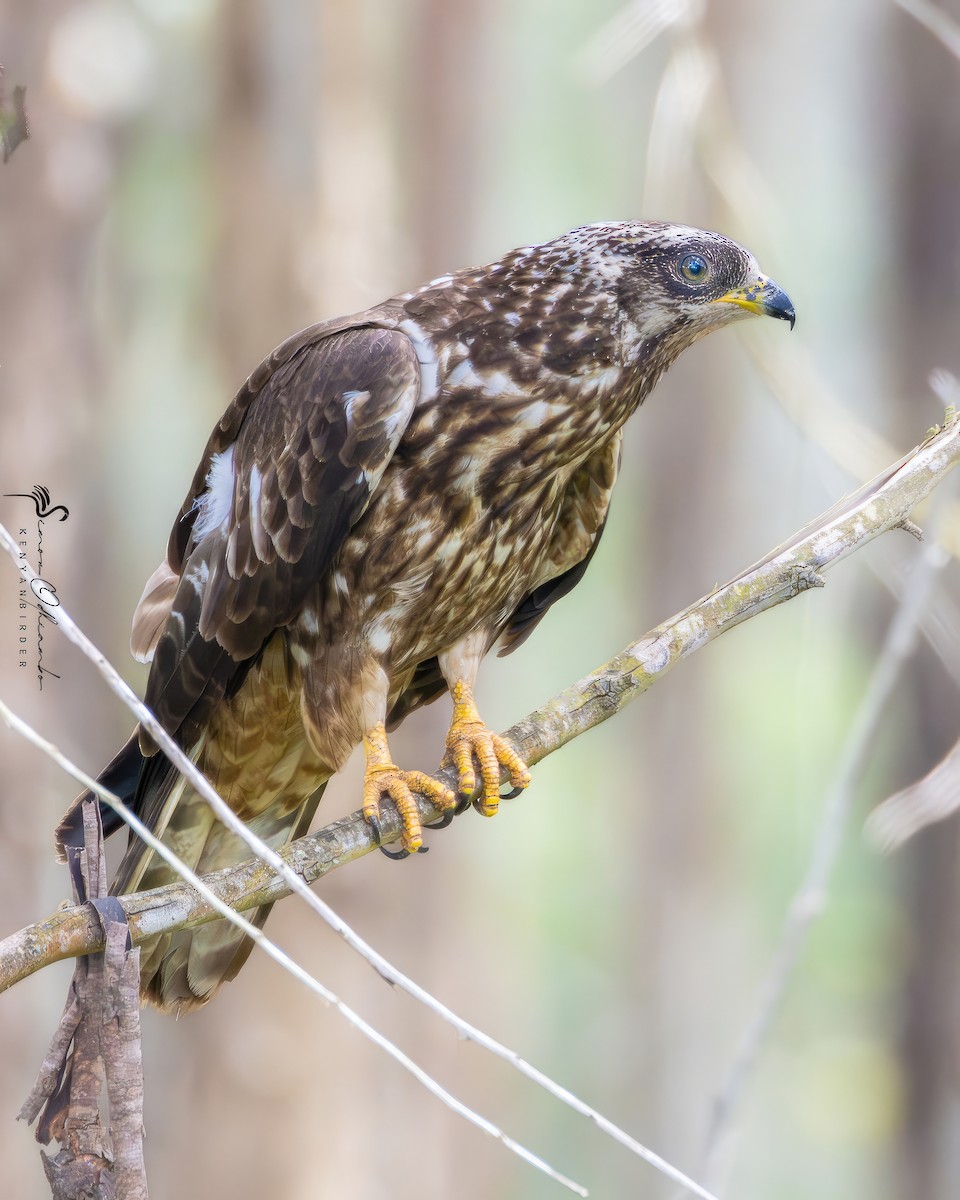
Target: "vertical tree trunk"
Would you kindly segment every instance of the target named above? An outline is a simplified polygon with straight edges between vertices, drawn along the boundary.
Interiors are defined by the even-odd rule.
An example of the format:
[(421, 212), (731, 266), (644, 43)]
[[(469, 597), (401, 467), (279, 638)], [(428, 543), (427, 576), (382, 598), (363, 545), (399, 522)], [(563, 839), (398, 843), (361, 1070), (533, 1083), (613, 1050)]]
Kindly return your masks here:
[[(49, 37), (72, 5), (54, 3), (40, 6), (4, 5), (0, 10), (0, 44), (8, 100), (15, 84), (24, 85), (31, 134), (0, 167), (0, 517), (35, 565), (42, 552), (43, 573), (75, 611), (83, 594), (96, 595), (104, 612), (113, 606), (111, 588), (100, 585), (105, 548), (91, 538), (96, 507), (93, 433), (102, 412), (102, 373), (89, 273), (113, 159), (111, 144), (50, 80)], [(0, 567), (0, 694), (17, 712), (75, 756), (110, 734), (98, 729), (98, 708), (84, 700), (91, 680), (51, 624), (39, 618), (33, 595), (18, 586), (15, 569), (4, 554)], [(70, 797), (63, 775), (42, 757), (25, 750), (14, 734), (0, 726), (0, 760), (2, 764), (0, 907), (6, 927), (13, 928), (69, 884), (54, 863), (51, 832), (57, 811)], [(4, 1195), (35, 1196), (44, 1188), (38, 1149), (27, 1130), (12, 1119), (22, 1098), (11, 1087), (34, 1076), (64, 997), (53, 980), (9, 994), (0, 1023), (1, 1090), (0, 1157)], [(32, 499), (6, 493), (30, 493), (37, 484), (49, 490), (49, 506), (66, 505), (67, 519), (59, 512), (41, 521)]]
[[(924, 28), (901, 13), (891, 24), (894, 87), (889, 109), (900, 125), (899, 158), (895, 176), (899, 202), (897, 239), (900, 255), (890, 272), (910, 301), (897, 306), (907, 321), (897, 330), (897, 382), (903, 395), (923, 395), (930, 370), (939, 365), (960, 373), (960, 360), (956, 356), (960, 236), (957, 219), (960, 197), (960, 65)], [(904, 850), (905, 896), (910, 923), (909, 966), (902, 994), (902, 1041), (906, 1082), (906, 1119), (902, 1137), (902, 1194), (914, 1200), (944, 1200), (956, 1194), (960, 1127), (956, 1098), (960, 1079), (960, 1039), (957, 1017), (960, 1012), (960, 973), (956, 962), (960, 931), (960, 820), (955, 817), (924, 832)], [(958, 731), (955, 687), (923, 653), (909, 680), (915, 699), (918, 736), (912, 763), (917, 777), (929, 769), (954, 741)], [(960, 22), (960, 1), (942, 0), (938, 7)], [(904, 425), (916, 426), (914, 415), (904, 412)]]

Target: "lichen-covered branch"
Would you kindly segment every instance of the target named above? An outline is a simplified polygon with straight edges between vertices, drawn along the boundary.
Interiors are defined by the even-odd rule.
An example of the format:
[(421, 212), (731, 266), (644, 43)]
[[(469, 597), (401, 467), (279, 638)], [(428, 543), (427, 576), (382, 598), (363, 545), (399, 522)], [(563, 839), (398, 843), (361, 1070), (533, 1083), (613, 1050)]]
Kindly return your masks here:
[[(855, 550), (894, 526), (910, 529), (909, 514), (960, 461), (960, 421), (950, 409), (944, 422), (919, 446), (746, 571), (637, 640), (608, 663), (565, 690), (512, 727), (505, 735), (531, 766), (616, 713), (682, 660), (737, 624), (808, 589), (823, 585), (823, 574)], [(98, 921), (84, 907), (66, 908), (0, 942), (0, 991), (52, 962), (102, 949), (102, 935)], [(135, 943), (160, 932), (194, 927), (216, 918), (218, 913), (188, 885), (180, 882), (122, 898)], [(307, 883), (375, 849), (372, 833), (358, 812), (288, 846), (281, 855)], [(290, 886), (266, 863), (253, 859), (206, 877), (211, 891), (240, 912), (289, 895)], [(382, 832), (384, 842), (396, 841), (401, 830), (394, 813), (384, 810)], [(425, 800), (420, 804), (424, 821), (434, 821), (439, 815)], [(452, 772), (442, 770), (437, 776), (456, 787)]]

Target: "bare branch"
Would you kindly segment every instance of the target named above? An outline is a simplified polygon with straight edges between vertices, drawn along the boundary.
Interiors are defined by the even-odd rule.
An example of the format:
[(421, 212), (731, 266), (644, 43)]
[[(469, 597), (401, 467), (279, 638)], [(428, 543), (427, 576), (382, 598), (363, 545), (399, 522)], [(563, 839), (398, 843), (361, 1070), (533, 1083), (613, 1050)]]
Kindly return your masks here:
[(897, 849), (923, 828), (952, 816), (960, 807), (960, 741), (957, 741), (940, 762), (923, 778), (888, 798), (872, 812), (867, 822), (867, 834), (878, 847), (887, 852)]
[[(821, 573), (881, 533), (904, 522), (914, 508), (960, 460), (960, 423), (953, 415), (920, 446), (747, 571), (636, 642), (600, 670), (580, 681), (516, 725), (506, 734), (531, 765), (612, 715), (651, 685), (672, 666), (733, 626), (822, 582)], [(255, 907), (290, 893), (290, 875), (300, 886), (374, 848), (371, 833), (359, 813), (288, 846), (283, 856), (283, 872), (272, 871), (263, 862), (247, 862), (211, 876), (200, 898), (187, 886), (179, 883), (123, 899), (135, 941), (160, 932), (199, 925), (220, 915), (229, 903), (239, 908)], [(56, 959), (97, 949), (99, 935), (82, 912), (66, 910), (13, 936), (0, 946), (0, 990)], [(385, 813), (384, 840), (395, 840), (399, 833), (398, 823)], [(368, 956), (375, 967), (393, 982), (379, 956)], [(422, 814), (426, 821), (438, 815), (423, 801)], [(10, 537), (0, 526), (0, 541)]]
[[(788, 909), (783, 930), (752, 1015), (728, 1073), (718, 1093), (704, 1149), (703, 1171), (708, 1179), (717, 1180), (721, 1155), (734, 1113), (793, 976), (813, 924), (825, 909), (829, 882), (847, 830), (860, 777), (891, 694), (916, 641), (919, 621), (930, 597), (935, 575), (951, 559), (942, 547), (933, 541), (926, 545), (891, 625), (861, 702), (856, 713), (825, 801), (823, 815), (813, 844), (807, 871)], [(943, 518), (942, 503), (937, 516)]]
[[(99, 651), (58, 602), (56, 613), (57, 626), (92, 660), (113, 690), (139, 718), (171, 760), (212, 807), (217, 816), (250, 847), (259, 859), (241, 864), (246, 870), (240, 895), (228, 907), (223, 900), (206, 909), (206, 921), (226, 914), (247, 933), (254, 927), (233, 912), (252, 907), (250, 895), (261, 873), (286, 895), (295, 892), (387, 981), (411, 995), (453, 1026), (460, 1035), (485, 1046), (563, 1102), (592, 1119), (604, 1131), (679, 1184), (707, 1200), (715, 1200), (679, 1170), (523, 1060), (520, 1056), (456, 1015), (375, 951), (307, 885), (322, 872), (312, 873), (294, 861), (291, 853), (299, 843), (279, 853), (265, 844), (236, 816)], [(197, 878), (153, 836), (144, 837), (145, 828), (119, 800), (77, 769), (51, 743), (45, 742), (0, 702), (0, 715), (76, 777), (113, 807), (147, 844), (177, 870), (183, 880), (193, 883), (195, 890), (182, 883), (172, 885), (189, 911), (198, 903)], [(375, 848), (369, 825), (360, 817), (346, 829), (327, 870)], [(49, 589), (22, 556), (7, 530), (0, 524), (0, 540), (23, 578), (36, 585), (38, 597), (51, 595)], [(383, 1038), (383, 1045), (438, 1096), (443, 1090)], [(395, 813), (385, 813), (381, 820), (381, 843), (396, 840), (401, 832)], [(495, 1136), (541, 1169), (561, 1179), (552, 1169), (497, 1130)], [(54, 934), (55, 946), (62, 947), (71, 938), (57, 914), (43, 925)], [(253, 940), (276, 959), (279, 952), (260, 932)], [(23, 943), (10, 947), (13, 959), (28, 967), (31, 956), (23, 957)], [(134, 935), (136, 941), (160, 931), (154, 924)], [(0, 946), (0, 992), (3, 988), (5, 944)], [(420, 797), (421, 807), (433, 819), (440, 815)], [(334, 998), (330, 1001), (350, 1020), (350, 1010)], [(484, 1127), (484, 1119), (470, 1113), (470, 1119)], [(450, 1097), (446, 1101), (460, 1112), (459, 1102)], [(201, 892), (209, 900), (214, 892)], [(458, 784), (451, 772), (453, 790)], [(27, 930), (27, 944), (33, 935)]]
[[(131, 915), (140, 899), (174, 891), (179, 893), (174, 903), (179, 911), (201, 907), (208, 921), (223, 915), (243, 929), (275, 960), (304, 982), (312, 978), (300, 969), (293, 970), (287, 958), (259, 928), (242, 921), (234, 910), (255, 907), (256, 890), (231, 894), (231, 888), (221, 890), (219, 877), (231, 874), (232, 868), (200, 879), (138, 820), (124, 803), (75, 765), (53, 745), (45, 740), (0, 701), (0, 718), (60, 765), (80, 783), (98, 795), (125, 820), (138, 835), (182, 875), (183, 882), (122, 898), (134, 944), (156, 931), (152, 921), (139, 922)], [(389, 983), (404, 980), (408, 991), (454, 1026), (463, 1039), (472, 1041), (509, 1062), (521, 1073), (567, 1105), (592, 1121), (600, 1129), (679, 1185), (703, 1200), (717, 1200), (713, 1195), (666, 1160), (636, 1140), (603, 1115), (534, 1067), (515, 1052), (459, 1017), (429, 993), (401, 974), (372, 949), (374, 964)], [(49, 928), (60, 917), (77, 918), (74, 930), (67, 929), (65, 938), (58, 939), (61, 948), (87, 936), (103, 945), (102, 929), (85, 905), (61, 910), (51, 920), (31, 929)], [(578, 1188), (483, 1119), (475, 1115), (454, 1100), (451, 1107), (500, 1140), (509, 1148), (573, 1190)], [(417, 1070), (413, 1073), (431, 1091), (447, 1104), (449, 1095), (430, 1078)], [(351, 1022), (350, 1011), (313, 979), (312, 989), (333, 1002)], [(348, 858), (328, 859), (326, 868), (312, 878), (359, 855), (354, 853)], [(12, 938), (0, 944), (0, 967), (6, 962), (6, 949), (15, 942)], [(329, 825), (322, 833), (327, 835), (338, 826), (354, 825), (355, 821), (351, 819)], [(404, 1056), (387, 1042), (388, 1051), (405, 1065)], [(253, 870), (264, 869), (263, 864), (251, 859), (246, 865)], [(204, 920), (186, 920), (180, 927), (193, 927)], [(399, 837), (400, 824), (395, 812), (391, 818)], [(56, 1040), (46, 1059), (54, 1056), (60, 1041)], [(370, 839), (360, 854), (373, 849), (375, 844)], [(87, 954), (89, 950), (74, 950), (74, 954)], [(32, 947), (39, 943), (28, 939), (27, 944)], [(66, 953), (51, 961), (73, 955)], [(369, 835), (369, 827), (361, 821), (363, 827)]]
[(928, 0), (893, 0), (897, 5), (922, 25), (955, 57), (960, 59), (960, 28), (953, 18)]
[(685, 16), (690, 0), (634, 0), (620, 9), (600, 28), (591, 37), (578, 58), (578, 66), (586, 82), (593, 86), (599, 86), (607, 81), (670, 27)]
[[(284, 952), (257, 927), (236, 912), (145, 826), (125, 803), (84, 772), (22, 720), (0, 700), (0, 717), (12, 728), (44, 752), (118, 813), (137, 835), (170, 865), (208, 903), (215, 916), (223, 917), (239, 928), (280, 965), (336, 1010), (368, 1039), (385, 1051), (410, 1073), (429, 1091), (455, 1112), (500, 1142), (508, 1149), (579, 1196), (588, 1196), (586, 1189), (556, 1171), (543, 1160), (507, 1135), (492, 1122), (470, 1109), (445, 1089), (411, 1059)], [(57, 1038), (41, 1069), (41, 1080), (48, 1074), (47, 1065), (61, 1039)], [(696, 1193), (708, 1200), (717, 1199), (698, 1187)], [(21, 1115), (28, 1117), (34, 1108), (29, 1101)], [(685, 1178), (671, 1169), (673, 1178), (682, 1183)], [(101, 931), (99, 938), (101, 949), (105, 941)], [(69, 1003), (62, 1024), (71, 1012)]]
[[(740, 575), (643, 636), (611, 660), (528, 715), (504, 734), (531, 765), (615, 714), (682, 660), (742, 621), (823, 583), (822, 576), (848, 555), (891, 528), (899, 527), (960, 461), (960, 420), (950, 413), (950, 420), (918, 447)], [(357, 812), (291, 844), (281, 852), (285, 870), (281, 874), (252, 859), (206, 877), (212, 895), (241, 912), (288, 896), (290, 874), (303, 886), (377, 847), (363, 816)], [(96, 924), (80, 911), (66, 908), (0, 942), (0, 992), (50, 963), (102, 948)], [(221, 915), (217, 905), (198, 899), (191, 887), (177, 883), (122, 898), (135, 943), (161, 932), (197, 927)], [(393, 810), (384, 808), (382, 840), (390, 843), (400, 836), (400, 824)], [(426, 823), (441, 815), (426, 801), (419, 799), (421, 815)], [(438, 778), (456, 784), (449, 771), (438, 771)], [(0, 525), (0, 543), (9, 536)]]

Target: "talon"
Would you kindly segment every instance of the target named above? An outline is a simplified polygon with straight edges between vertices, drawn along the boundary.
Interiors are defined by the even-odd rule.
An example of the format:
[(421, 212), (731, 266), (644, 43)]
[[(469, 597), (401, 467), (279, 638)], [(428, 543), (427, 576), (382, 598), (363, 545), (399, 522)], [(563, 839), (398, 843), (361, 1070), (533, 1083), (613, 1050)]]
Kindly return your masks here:
[(381, 722), (363, 739), (367, 762), (364, 784), (362, 813), (380, 841), (380, 808), (384, 798), (388, 797), (394, 802), (401, 820), (403, 850), (398, 852), (381, 849), (389, 858), (404, 858), (422, 849), (422, 826), (418, 809), (413, 793), (417, 792), (425, 796), (443, 813), (455, 806), (454, 794), (437, 780), (423, 772), (401, 770), (392, 762), (387, 745), (385, 729)]
[[(455, 816), (462, 810), (458, 804), (452, 809), (446, 810), (438, 821), (427, 823), (424, 828), (435, 830), (441, 830), (447, 828), (452, 822)], [(422, 848), (425, 852), (426, 847)]]
[(383, 855), (394, 861), (399, 861), (411, 856), (409, 851), (404, 848), (396, 851), (392, 850), (385, 846), (379, 844), (378, 848)]
[[(505, 770), (514, 789), (510, 795), (514, 796), (530, 784), (531, 777), (529, 769), (511, 745), (503, 738), (487, 729), (477, 711), (470, 686), (462, 679), (453, 686), (454, 716), (447, 737), (443, 765), (453, 765), (457, 773), (460, 793), (485, 816), (493, 816), (498, 810), (500, 800), (501, 774)], [(475, 795), (478, 786), (474, 762), (480, 767), (480, 795)]]

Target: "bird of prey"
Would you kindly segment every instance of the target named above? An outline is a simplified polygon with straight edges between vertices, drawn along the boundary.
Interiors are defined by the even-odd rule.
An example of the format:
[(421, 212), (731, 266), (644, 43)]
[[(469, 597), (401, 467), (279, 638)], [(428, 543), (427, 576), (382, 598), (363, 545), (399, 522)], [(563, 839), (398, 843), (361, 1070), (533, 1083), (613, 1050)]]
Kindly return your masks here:
[[(622, 427), (681, 352), (707, 333), (752, 313), (794, 321), (794, 307), (748, 251), (721, 235), (675, 224), (630, 222), (595, 224), (514, 251), (488, 265), (447, 274), (358, 314), (318, 324), (290, 337), (255, 369), (213, 430), (172, 530), (165, 559), (147, 583), (133, 619), (132, 651), (151, 666), (144, 701), (238, 815), (275, 849), (307, 831), (326, 783), (361, 742), (366, 758), (362, 813), (375, 829), (385, 800), (398, 806), (406, 851), (419, 849), (423, 834), (413, 792), (428, 796), (442, 812), (455, 807), (456, 796), (430, 775), (394, 764), (386, 733), (410, 712), (450, 690), (454, 709), (443, 760), (456, 769), (460, 792), (488, 816), (497, 812), (502, 771), (517, 789), (528, 785), (531, 774), (512, 746), (485, 727), (472, 694), (481, 660), (493, 647), (506, 654), (522, 644), (550, 607), (579, 582), (600, 540), (619, 466)], [(139, 728), (101, 776), (180, 857), (202, 875), (242, 860), (250, 852), (213, 814)], [(202, 1005), (241, 968), (250, 942), (223, 920), (195, 930), (160, 935), (141, 947), (144, 998), (177, 1011)], [(172, 871), (133, 835), (111, 890), (119, 894), (169, 883)], [(76, 807), (58, 830), (61, 848), (76, 837)]]

